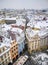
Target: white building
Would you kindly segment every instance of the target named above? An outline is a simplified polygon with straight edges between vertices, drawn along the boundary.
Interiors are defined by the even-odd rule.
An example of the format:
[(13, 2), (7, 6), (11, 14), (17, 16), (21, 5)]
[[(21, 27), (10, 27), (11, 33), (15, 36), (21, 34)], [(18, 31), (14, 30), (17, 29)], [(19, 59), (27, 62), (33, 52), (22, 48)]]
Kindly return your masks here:
[(27, 61), (28, 57), (27, 55), (24, 55), (20, 57), (16, 62), (17, 63), (13, 63), (17, 65), (22, 65)]

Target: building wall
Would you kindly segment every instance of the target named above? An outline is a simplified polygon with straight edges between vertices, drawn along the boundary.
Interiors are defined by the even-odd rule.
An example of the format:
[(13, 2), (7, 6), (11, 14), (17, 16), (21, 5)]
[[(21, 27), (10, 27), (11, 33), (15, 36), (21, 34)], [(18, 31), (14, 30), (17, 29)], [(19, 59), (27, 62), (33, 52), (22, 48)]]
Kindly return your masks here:
[(34, 35), (36, 36), (32, 37), (31, 41), (28, 40), (28, 50), (31, 54), (32, 51), (40, 50), (40, 37), (38, 35)]
[(9, 62), (13, 62), (12, 61), (10, 57), (10, 50), (9, 49), (5, 50), (5, 47), (2, 47), (1, 50), (0, 62), (1, 65), (8, 65)]
[(23, 42), (18, 44), (18, 53), (19, 55), (21, 51), (22, 53), (25, 46), (24, 40)]
[(14, 58), (15, 60), (18, 55), (18, 45), (16, 41), (14, 39), (12, 43), (11, 41), (11, 47), (10, 52), (12, 60), (13, 60)]
[(15, 24), (16, 22), (16, 20), (5, 20), (6, 24)]
[(41, 38), (40, 43), (40, 48), (43, 49), (47, 49), (48, 45), (48, 36), (47, 36), (43, 38)]
[(0, 24), (4, 24), (5, 22), (5, 20), (3, 18), (1, 21), (0, 19)]
[(31, 51), (42, 50), (47, 49), (48, 45), (48, 36), (44, 37), (41, 37), (41, 38), (37, 35), (36, 35), (33, 37), (32, 38), (30, 42), (28, 38), (27, 39), (28, 44), (27, 42), (28, 46), (28, 50), (31, 54), (33, 52)]

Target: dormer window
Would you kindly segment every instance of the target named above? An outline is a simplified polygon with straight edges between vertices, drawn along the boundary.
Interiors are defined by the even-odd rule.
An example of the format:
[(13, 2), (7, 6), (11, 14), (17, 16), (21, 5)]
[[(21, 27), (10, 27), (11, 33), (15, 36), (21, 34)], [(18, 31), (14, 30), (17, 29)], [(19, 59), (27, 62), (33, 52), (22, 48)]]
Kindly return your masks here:
[(3, 42), (3, 36), (0, 36), (0, 42)]

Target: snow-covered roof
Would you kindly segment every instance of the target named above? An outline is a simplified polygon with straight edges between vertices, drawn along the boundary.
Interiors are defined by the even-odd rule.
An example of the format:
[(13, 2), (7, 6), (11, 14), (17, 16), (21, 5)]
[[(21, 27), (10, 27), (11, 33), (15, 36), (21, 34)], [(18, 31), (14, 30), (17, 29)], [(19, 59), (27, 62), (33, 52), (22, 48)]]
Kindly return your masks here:
[(2, 42), (0, 42), (0, 44), (3, 44), (1, 45), (0, 45), (1, 47), (4, 46), (10, 47), (11, 39), (9, 39), (6, 37), (4, 37)]
[(10, 47), (11, 46), (10, 42), (11, 44), (11, 39), (9, 39), (5, 37), (4, 41), (2, 42), (4, 43), (6, 47)]
[(35, 27), (39, 28), (37, 27), (41, 28), (46, 27), (48, 26), (48, 21), (40, 21), (42, 22), (37, 22), (35, 25)]
[(1, 21), (5, 18), (0, 18), (0, 22)]
[(0, 48), (4, 47), (6, 45), (0, 42)]
[(27, 30), (26, 28), (26, 32), (30, 38), (31, 37), (32, 37), (37, 34), (38, 30), (36, 31), (35, 31), (30, 28), (28, 28)]
[(4, 19), (7, 20), (16, 20), (16, 18), (14, 17), (8, 18), (10, 17)]
[(27, 25), (28, 26), (38, 28), (40, 29), (44, 27), (47, 28), (48, 26), (48, 20), (44, 21), (35, 21), (34, 20), (30, 21)]
[(5, 24), (2, 25), (2, 30), (5, 31), (12, 29), (11, 28), (11, 26), (6, 24)]
[(19, 28), (13, 28), (10, 30), (20, 34), (24, 31), (23, 30)]
[(48, 30), (46, 29), (39, 30), (35, 30), (31, 28), (27, 28), (26, 31), (27, 36), (28, 34), (29, 39), (35, 35), (38, 35), (40, 37), (44, 37), (48, 35)]
[(40, 54), (39, 57), (41, 57), (46, 58), (44, 57), (48, 58), (48, 55), (44, 53)]
[(24, 26), (25, 26), (26, 22), (26, 20), (24, 19), (16, 19), (16, 25), (21, 26), (19, 25)]
[(23, 39), (24, 41), (25, 35), (22, 29), (18, 28), (12, 28), (11, 31), (14, 35), (15, 33), (16, 40), (18, 43), (22, 41)]
[(27, 15), (28, 19), (30, 20), (32, 17), (33, 16)]
[(33, 27), (33, 23), (31, 22), (30, 22), (26, 25), (32, 27)]
[(44, 29), (46, 30), (42, 30), (38, 32), (38, 34), (40, 37), (44, 37), (48, 35), (48, 30)]

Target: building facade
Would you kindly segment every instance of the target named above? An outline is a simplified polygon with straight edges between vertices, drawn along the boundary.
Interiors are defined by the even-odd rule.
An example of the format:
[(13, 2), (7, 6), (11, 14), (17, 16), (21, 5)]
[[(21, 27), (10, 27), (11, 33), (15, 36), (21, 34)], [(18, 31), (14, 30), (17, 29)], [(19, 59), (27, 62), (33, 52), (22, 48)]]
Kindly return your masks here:
[(26, 35), (28, 48), (29, 53), (33, 53), (31, 52), (34, 51), (39, 50), (39, 51), (47, 49), (48, 45), (48, 32), (44, 30), (43, 31), (39, 30), (40, 31), (35, 30), (35, 31), (30, 28), (27, 28), (26, 31)]
[(40, 48), (40, 37), (37, 35), (35, 35), (35, 36), (30, 39), (32, 40), (28, 40), (27, 38), (27, 42), (29, 42), (27, 44), (29, 53), (33, 53), (31, 52), (36, 51), (38, 50), (39, 52)]
[(10, 56), (10, 48), (6, 47), (3, 43), (0, 43), (0, 65), (8, 65), (9, 62), (12, 62), (12, 60)]
[(11, 38), (11, 39), (16, 41), (18, 45), (18, 54), (22, 53), (24, 48), (25, 48), (25, 42), (24, 44), (25, 39), (25, 35), (23, 30), (19, 28), (14, 28), (14, 27), (10, 30), (12, 31), (9, 31)]
[(18, 55), (18, 45), (16, 41), (14, 40), (11, 41), (10, 50), (10, 55), (13, 62), (15, 59), (17, 59)]

